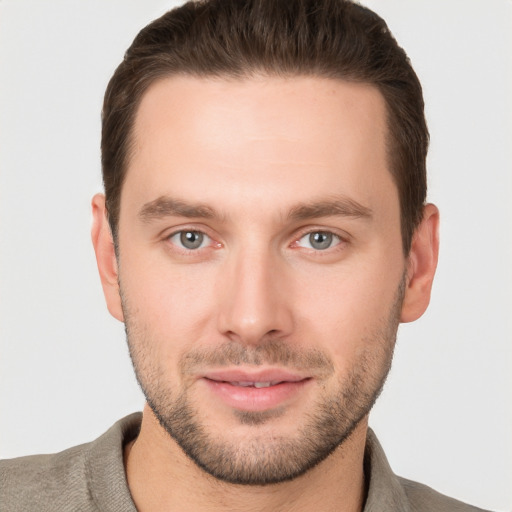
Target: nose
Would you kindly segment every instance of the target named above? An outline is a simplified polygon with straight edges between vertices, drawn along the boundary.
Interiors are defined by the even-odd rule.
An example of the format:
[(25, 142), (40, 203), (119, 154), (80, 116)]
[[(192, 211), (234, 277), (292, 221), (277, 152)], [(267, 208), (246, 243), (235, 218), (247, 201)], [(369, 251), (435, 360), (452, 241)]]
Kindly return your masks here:
[(293, 331), (293, 321), (291, 291), (287, 284), (291, 284), (285, 268), (285, 263), (280, 261), (278, 255), (273, 255), (271, 251), (250, 251), (246, 250), (232, 255), (224, 262), (225, 266), (219, 285), (220, 295), (218, 317), (218, 328), (220, 332), (231, 340), (246, 344), (255, 345), (269, 338), (285, 338)]

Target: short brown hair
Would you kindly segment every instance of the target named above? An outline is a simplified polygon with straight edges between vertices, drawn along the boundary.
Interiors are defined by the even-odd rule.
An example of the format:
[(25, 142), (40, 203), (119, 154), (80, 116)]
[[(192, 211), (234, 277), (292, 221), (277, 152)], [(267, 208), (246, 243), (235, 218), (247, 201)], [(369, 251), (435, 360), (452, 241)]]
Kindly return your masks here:
[(349, 0), (202, 0), (192, 1), (170, 11), (144, 28), (137, 36), (108, 84), (105, 96), (102, 117), (102, 167), (109, 223), (116, 239), (122, 187), (130, 153), (132, 130), (137, 109), (143, 94), (156, 79), (176, 74), (185, 74), (200, 77), (249, 77), (258, 73), (273, 76), (308, 75), (368, 83), (378, 88), (386, 102), (388, 114), (388, 165), (399, 192), (403, 246), (405, 254), (409, 252), (414, 231), (421, 220), (426, 194), (426, 158), (429, 136), (424, 114), (424, 106), (421, 86), (406, 54), (393, 37), (384, 21), (372, 11)]

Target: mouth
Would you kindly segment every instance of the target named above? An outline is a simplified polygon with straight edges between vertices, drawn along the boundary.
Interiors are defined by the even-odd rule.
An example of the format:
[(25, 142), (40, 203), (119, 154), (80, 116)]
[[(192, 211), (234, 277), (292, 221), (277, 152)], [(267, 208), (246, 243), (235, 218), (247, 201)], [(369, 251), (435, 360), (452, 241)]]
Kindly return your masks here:
[(259, 382), (258, 381), (254, 382), (248, 381), (236, 381), (232, 382), (226, 382), (234, 386), (246, 387), (265, 388), (272, 386), (274, 386), (281, 383), (282, 381)]
[(312, 377), (291, 373), (287, 371), (276, 369), (269, 369), (255, 372), (236, 369), (231, 371), (227, 370), (209, 372), (201, 378), (214, 399), (219, 400), (229, 407), (243, 411), (264, 411), (290, 404), (300, 396), (307, 385), (312, 381)]

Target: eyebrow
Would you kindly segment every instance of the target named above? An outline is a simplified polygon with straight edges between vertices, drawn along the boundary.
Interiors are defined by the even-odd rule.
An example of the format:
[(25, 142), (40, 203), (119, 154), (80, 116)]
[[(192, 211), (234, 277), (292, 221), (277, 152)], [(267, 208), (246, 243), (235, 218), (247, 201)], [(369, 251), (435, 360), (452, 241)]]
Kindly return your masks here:
[(327, 200), (298, 205), (291, 209), (289, 213), (289, 218), (296, 221), (320, 217), (338, 216), (367, 219), (371, 219), (373, 214), (372, 210), (352, 199), (344, 197), (338, 197), (331, 200)]
[[(349, 198), (343, 197), (338, 197), (334, 199), (298, 204), (289, 211), (288, 218), (294, 221), (301, 221), (319, 217), (338, 216), (368, 219), (372, 218), (372, 210)], [(167, 196), (162, 196), (154, 200), (145, 204), (139, 212), (139, 216), (144, 222), (148, 222), (173, 216), (191, 218), (201, 218), (210, 219), (219, 217), (218, 213), (208, 205), (187, 203), (187, 202)]]
[(200, 204), (192, 204), (166, 196), (162, 196), (154, 200), (145, 204), (139, 212), (139, 216), (144, 222), (148, 222), (172, 216), (176, 216), (190, 218), (213, 218), (217, 216), (215, 210), (208, 206)]

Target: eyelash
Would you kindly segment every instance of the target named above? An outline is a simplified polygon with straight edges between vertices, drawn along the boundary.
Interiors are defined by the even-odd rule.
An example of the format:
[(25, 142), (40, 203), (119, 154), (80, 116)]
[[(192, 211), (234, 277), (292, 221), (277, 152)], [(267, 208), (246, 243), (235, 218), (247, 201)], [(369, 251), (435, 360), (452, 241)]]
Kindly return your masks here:
[[(311, 228), (300, 233), (288, 247), (294, 248), (302, 248), (309, 252), (320, 256), (324, 254), (332, 254), (332, 252), (342, 250), (348, 242), (347, 237), (328, 229), (315, 228)], [(222, 248), (221, 242), (215, 242), (214, 238), (207, 233), (202, 229), (190, 227), (177, 230), (164, 237), (165, 240), (176, 249), (186, 254), (197, 254), (209, 248)], [(313, 234), (320, 234), (329, 235), (338, 240), (337, 243), (324, 249), (318, 249), (299, 246), (299, 242), (305, 237)], [(174, 237), (185, 233), (196, 233), (208, 238), (211, 242), (206, 246), (192, 249), (181, 246), (177, 243), (170, 240)]]

